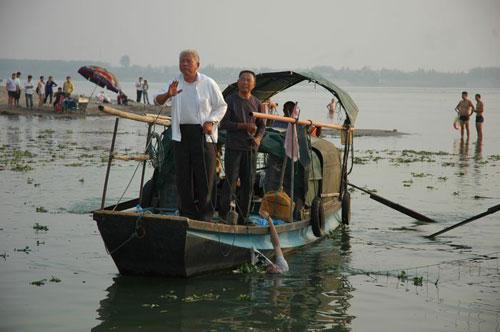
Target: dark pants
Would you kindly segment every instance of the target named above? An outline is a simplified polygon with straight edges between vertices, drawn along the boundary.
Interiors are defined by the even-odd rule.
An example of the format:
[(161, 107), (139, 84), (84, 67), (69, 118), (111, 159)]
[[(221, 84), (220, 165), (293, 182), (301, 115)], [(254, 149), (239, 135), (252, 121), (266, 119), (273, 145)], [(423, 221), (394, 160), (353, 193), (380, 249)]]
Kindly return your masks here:
[(44, 103), (47, 103), (47, 98), (48, 100), (50, 96), (50, 104), (52, 104), (53, 95), (53, 91), (46, 91), (45, 96)]
[(142, 94), (142, 90), (136, 90), (137, 94), (136, 102), (139, 103), (141, 102)]
[[(224, 159), (225, 174), (227, 179), (225, 182), (221, 205), (221, 214), (222, 216), (226, 215), (229, 210), (230, 202), (236, 200), (237, 206), (236, 211), (239, 215), (238, 222), (242, 224), (246, 223), (250, 210), (253, 193), (253, 185), (255, 180), (256, 162), (256, 151), (245, 151), (226, 149)], [(236, 198), (236, 189), (238, 178), (240, 179), (239, 195)]]
[(199, 220), (210, 220), (213, 214), (213, 210), (211, 197), (213, 190), (216, 161), (216, 157), (215, 144), (206, 142), (205, 136), (200, 125), (180, 125), (180, 128), (182, 137), (181, 142), (174, 142), (174, 155), (176, 171), (176, 182), (180, 215)]

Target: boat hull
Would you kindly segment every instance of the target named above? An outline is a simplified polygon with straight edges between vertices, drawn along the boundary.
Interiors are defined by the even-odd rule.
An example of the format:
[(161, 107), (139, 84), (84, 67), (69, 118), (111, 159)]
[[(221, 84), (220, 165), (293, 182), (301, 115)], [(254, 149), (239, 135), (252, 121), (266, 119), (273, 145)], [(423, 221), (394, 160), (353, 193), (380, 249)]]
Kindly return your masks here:
[[(273, 250), (268, 228), (256, 226), (236, 226), (198, 221), (182, 217), (117, 211), (105, 209), (96, 211), (92, 214), (106, 246), (121, 275), (133, 275), (179, 277), (185, 277), (237, 267), (246, 262), (250, 262), (255, 248), (272, 256)], [(281, 246), (285, 254), (322, 239), (314, 236), (309, 220), (276, 226), (280, 238)], [(340, 202), (336, 201), (329, 206), (325, 206), (325, 234), (338, 227), (341, 216)]]

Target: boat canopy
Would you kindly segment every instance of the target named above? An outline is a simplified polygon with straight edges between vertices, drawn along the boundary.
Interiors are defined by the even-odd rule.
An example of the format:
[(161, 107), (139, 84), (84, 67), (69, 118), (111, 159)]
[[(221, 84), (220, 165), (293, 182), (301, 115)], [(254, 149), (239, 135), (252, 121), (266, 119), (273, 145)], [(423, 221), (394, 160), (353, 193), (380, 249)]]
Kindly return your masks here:
[[(322, 86), (336, 97), (346, 113), (351, 125), (354, 126), (359, 109), (349, 94), (330, 81), (320, 75), (312, 72), (281, 71), (283, 72), (275, 72), (261, 73), (256, 75), (256, 86), (252, 93), (260, 100), (262, 101), (272, 97), (280, 92), (285, 90), (301, 82), (306, 81)], [(227, 87), (222, 94), (226, 97), (237, 90), (237, 81)]]

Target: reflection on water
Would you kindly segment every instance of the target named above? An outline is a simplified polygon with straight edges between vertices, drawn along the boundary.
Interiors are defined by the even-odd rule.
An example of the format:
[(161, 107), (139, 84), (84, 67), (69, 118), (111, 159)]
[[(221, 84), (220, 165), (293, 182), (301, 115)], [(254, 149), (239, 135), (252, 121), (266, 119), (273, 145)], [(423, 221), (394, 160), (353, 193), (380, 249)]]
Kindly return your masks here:
[[(332, 329), (336, 331), (348, 331), (353, 317), (347, 315), (352, 288), (344, 275), (340, 273), (349, 258), (350, 248), (348, 231), (339, 230), (333, 239), (328, 239), (294, 255), (290, 260), (291, 271), (284, 275), (275, 276), (257, 274), (239, 275), (228, 273), (203, 276), (191, 279), (161, 279), (118, 276), (107, 290), (107, 296), (100, 303), (98, 310), (98, 319), (102, 322), (92, 331), (107, 331), (111, 329), (130, 331), (140, 328), (145, 331), (164, 329), (180, 331), (199, 330), (239, 330), (252, 328), (269, 330), (280, 329), (294, 331), (301, 331), (309, 329)], [(329, 250), (331, 254), (325, 254), (325, 250)]]

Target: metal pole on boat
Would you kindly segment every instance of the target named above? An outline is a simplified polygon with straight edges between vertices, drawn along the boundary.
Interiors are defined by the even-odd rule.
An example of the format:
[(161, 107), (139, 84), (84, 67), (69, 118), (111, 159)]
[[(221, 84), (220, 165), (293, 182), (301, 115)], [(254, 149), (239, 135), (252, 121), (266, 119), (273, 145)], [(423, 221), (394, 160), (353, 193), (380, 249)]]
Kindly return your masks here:
[(112, 140), (111, 146), (109, 154), (108, 162), (105, 179), (102, 197), (101, 208), (102, 209), (104, 208), (105, 204), (106, 195), (109, 176), (111, 165), (113, 158), (114, 148), (116, 137), (119, 120), (118, 116), (115, 120), (115, 122)]
[[(143, 161), (143, 166), (142, 171), (139, 192), (139, 205), (143, 206), (142, 205), (142, 194), (144, 182), (145, 173), (146, 165), (146, 160)], [(145, 154), (147, 154), (147, 150), (150, 143), (151, 136), (151, 132), (152, 124), (149, 124), (148, 129), (147, 137), (146, 141)]]

